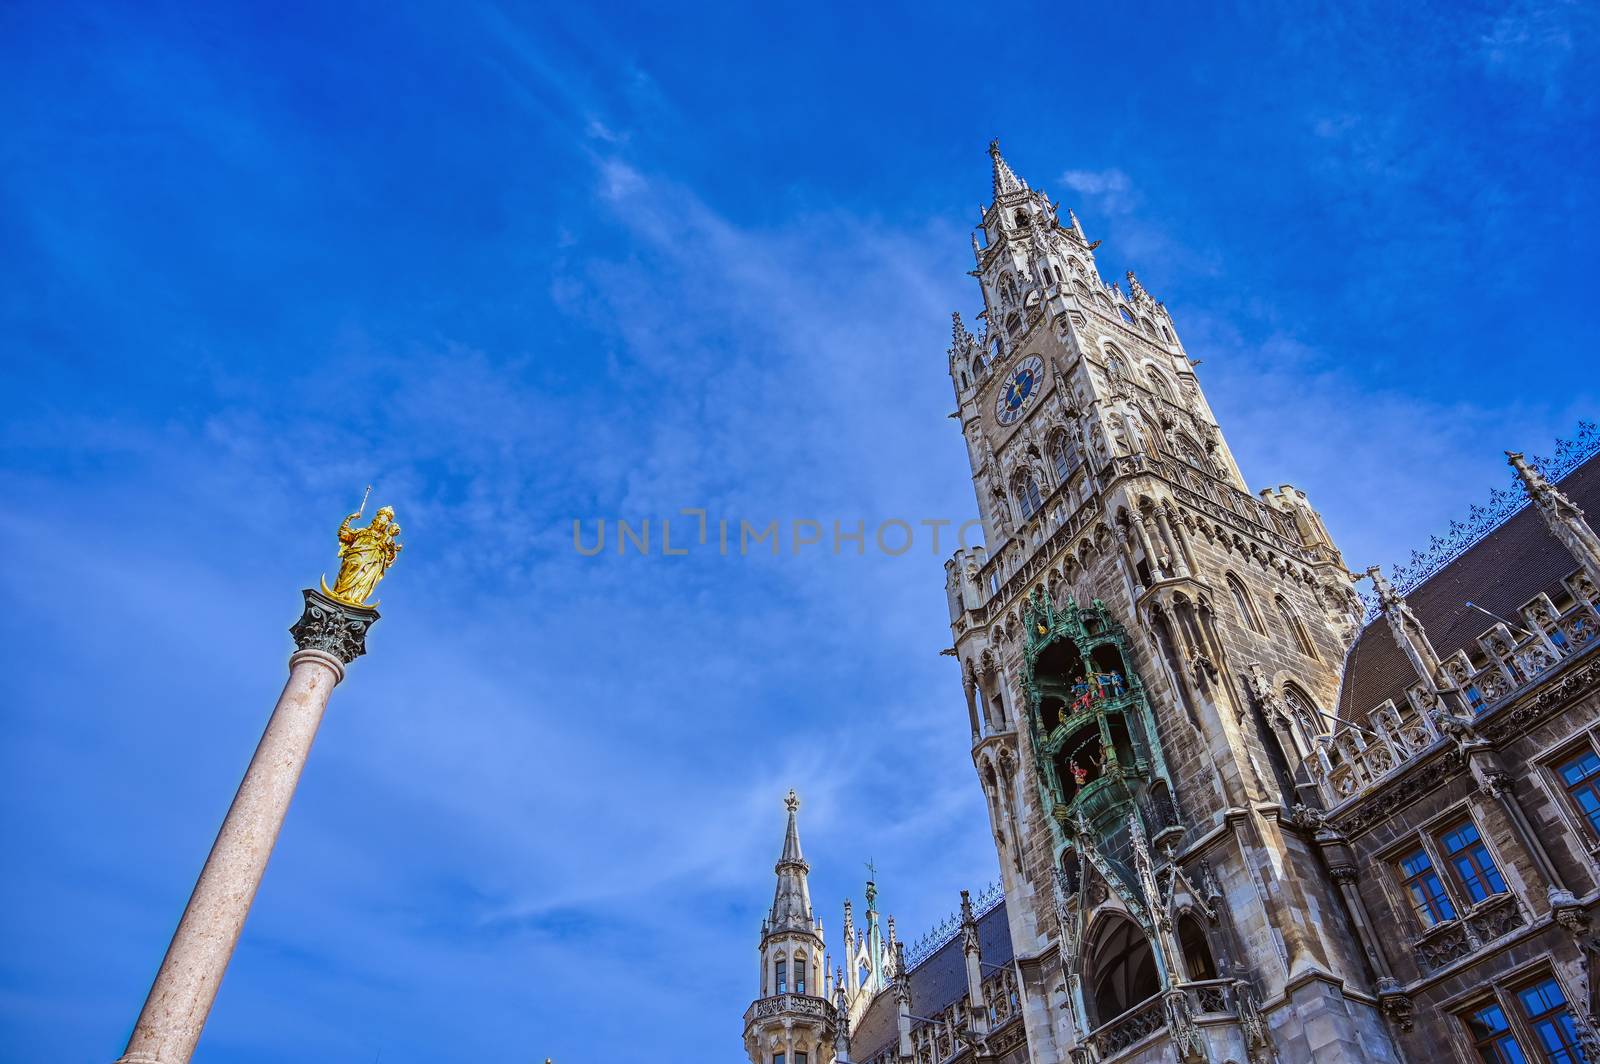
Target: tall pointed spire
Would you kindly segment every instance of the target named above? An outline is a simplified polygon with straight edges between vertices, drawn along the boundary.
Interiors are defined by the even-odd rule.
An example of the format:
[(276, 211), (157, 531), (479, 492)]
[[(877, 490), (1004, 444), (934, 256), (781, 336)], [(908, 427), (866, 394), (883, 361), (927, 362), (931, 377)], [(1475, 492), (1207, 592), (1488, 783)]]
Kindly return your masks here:
[(989, 152), (993, 161), (993, 176), (994, 194), (997, 199), (1003, 195), (1028, 190), (1027, 184), (1015, 174), (1000, 153), (999, 140), (992, 140), (989, 146)]
[(802, 855), (797, 823), (797, 814), (800, 803), (796, 792), (791, 789), (785, 799), (788, 818), (782, 854), (775, 867), (777, 882), (772, 910), (769, 916), (769, 928), (775, 932), (786, 928), (810, 932), (814, 926), (807, 878), (809, 867)]

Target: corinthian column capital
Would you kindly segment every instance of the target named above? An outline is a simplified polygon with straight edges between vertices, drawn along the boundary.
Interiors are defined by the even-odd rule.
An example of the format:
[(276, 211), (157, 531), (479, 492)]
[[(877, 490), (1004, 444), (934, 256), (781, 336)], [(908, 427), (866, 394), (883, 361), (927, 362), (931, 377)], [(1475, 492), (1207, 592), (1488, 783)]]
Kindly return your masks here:
[(315, 589), (303, 589), (305, 605), (302, 615), (289, 630), (299, 650), (317, 650), (330, 654), (346, 665), (365, 654), (365, 636), (367, 631), (379, 618), (378, 610), (341, 603)]

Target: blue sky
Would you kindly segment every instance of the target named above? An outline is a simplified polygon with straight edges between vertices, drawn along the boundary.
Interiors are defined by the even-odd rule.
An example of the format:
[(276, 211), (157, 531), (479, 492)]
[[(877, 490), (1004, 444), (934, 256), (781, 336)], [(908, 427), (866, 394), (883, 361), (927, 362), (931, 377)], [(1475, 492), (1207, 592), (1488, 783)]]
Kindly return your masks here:
[(398, 510), (408, 549), (381, 589), (384, 617), (336, 696), (201, 1046), (199, 1061), (736, 1061), (788, 787), (799, 789), (814, 898), (832, 935), (872, 856), (886, 906), (911, 938), (996, 875), (948, 645), (941, 562), (922, 539), (906, 556), (577, 557), (572, 519), (670, 517), (686, 506), (736, 520), (962, 520), (975, 510), (944, 365), (949, 311), (978, 309), (967, 232), (989, 190), (985, 144), (997, 135), (1018, 172), (1076, 209), (1110, 272), (1132, 267), (1171, 309), (1248, 479), (1306, 488), (1354, 565), (1397, 561), (1506, 479), (1502, 448), (1545, 452), (1596, 407), (1596, 12), (1577, 4), (1338, 6), (1313, 17), (1265, 6), (1194, 8), (877, 5), (524, 7), (464, 5), (8, 5), (0, 14), (0, 194), (4, 592), (0, 839), (11, 859), (0, 889), (0, 1038), (10, 1059), (105, 1063), (117, 1054), (282, 681), (300, 589), (334, 566), (332, 529), (369, 483)]

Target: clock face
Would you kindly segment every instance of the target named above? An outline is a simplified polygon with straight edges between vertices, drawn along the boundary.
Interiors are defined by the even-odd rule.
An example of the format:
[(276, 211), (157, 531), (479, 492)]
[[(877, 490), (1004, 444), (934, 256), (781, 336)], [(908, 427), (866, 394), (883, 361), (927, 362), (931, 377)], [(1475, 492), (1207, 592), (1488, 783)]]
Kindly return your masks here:
[(996, 418), (1000, 425), (1009, 425), (1018, 420), (1026, 407), (1043, 385), (1043, 361), (1039, 355), (1031, 355), (1016, 365), (996, 398)]

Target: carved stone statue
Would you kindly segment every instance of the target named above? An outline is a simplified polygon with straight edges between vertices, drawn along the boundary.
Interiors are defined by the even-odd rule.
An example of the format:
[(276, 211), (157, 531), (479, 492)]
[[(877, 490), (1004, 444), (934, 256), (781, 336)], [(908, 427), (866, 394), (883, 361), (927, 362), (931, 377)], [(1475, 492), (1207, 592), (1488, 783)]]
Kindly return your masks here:
[(401, 530), (394, 520), (393, 507), (385, 506), (379, 509), (368, 526), (352, 528), (352, 524), (360, 515), (359, 511), (346, 517), (338, 529), (340, 568), (333, 588), (328, 588), (325, 577), (322, 582), (323, 591), (332, 598), (352, 606), (368, 607), (367, 600), (403, 548), (396, 540)]

